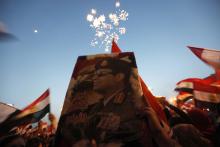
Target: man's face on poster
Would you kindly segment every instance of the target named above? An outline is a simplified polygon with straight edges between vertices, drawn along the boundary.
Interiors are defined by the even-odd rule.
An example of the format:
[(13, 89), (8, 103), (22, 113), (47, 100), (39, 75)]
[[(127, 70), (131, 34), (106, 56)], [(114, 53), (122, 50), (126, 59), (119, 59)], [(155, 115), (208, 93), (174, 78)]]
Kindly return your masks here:
[(93, 89), (99, 91), (111, 89), (120, 85), (122, 85), (124, 77), (124, 74), (122, 73), (115, 73), (114, 75), (112, 69), (106, 68), (101, 68), (95, 71), (95, 73), (93, 87)]
[(112, 70), (107, 68), (102, 68), (95, 71), (95, 73), (93, 86), (94, 90), (98, 90), (97, 91), (104, 89), (111, 88), (114, 84), (114, 75), (112, 74)]

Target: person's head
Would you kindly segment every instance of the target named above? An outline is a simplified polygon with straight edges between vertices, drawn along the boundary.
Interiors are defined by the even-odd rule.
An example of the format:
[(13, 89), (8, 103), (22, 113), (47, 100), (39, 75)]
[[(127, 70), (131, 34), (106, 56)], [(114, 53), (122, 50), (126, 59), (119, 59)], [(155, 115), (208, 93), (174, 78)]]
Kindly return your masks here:
[(96, 69), (94, 79), (94, 90), (102, 91), (114, 88), (116, 89), (119, 87), (124, 87), (127, 83), (129, 80), (129, 78), (131, 70), (130, 64), (128, 62), (118, 59), (113, 58), (110, 58), (99, 61), (96, 65)]
[(172, 128), (173, 134), (173, 136), (172, 137), (177, 140), (180, 144), (181, 146), (186, 147), (205, 147), (210, 146), (211, 142), (208, 139), (204, 138), (200, 131), (197, 128), (190, 124), (178, 124)]
[(44, 143), (42, 139), (38, 137), (33, 137), (35, 138), (29, 138), (31, 139), (27, 140), (26, 147), (44, 147)]
[(0, 140), (0, 147), (25, 147), (25, 141), (23, 137), (19, 135), (12, 135), (4, 137)]
[(51, 113), (48, 114), (48, 118), (50, 121), (54, 121), (52, 120), (55, 119), (55, 116)]
[(70, 143), (76, 142), (78, 140), (82, 137), (81, 129), (76, 126), (75, 125), (73, 121), (74, 121), (73, 118), (73, 113), (71, 112), (67, 114), (66, 114), (62, 116), (61, 116), (59, 124), (58, 132), (58, 136), (60, 136), (59, 139), (61, 138), (65, 138), (65, 140), (66, 140)]
[(197, 129), (201, 130), (199, 131), (204, 131), (211, 126), (212, 126), (211, 120), (208, 115), (208, 113), (198, 108), (195, 108), (188, 111), (189, 118), (190, 117), (192, 119), (193, 123)]

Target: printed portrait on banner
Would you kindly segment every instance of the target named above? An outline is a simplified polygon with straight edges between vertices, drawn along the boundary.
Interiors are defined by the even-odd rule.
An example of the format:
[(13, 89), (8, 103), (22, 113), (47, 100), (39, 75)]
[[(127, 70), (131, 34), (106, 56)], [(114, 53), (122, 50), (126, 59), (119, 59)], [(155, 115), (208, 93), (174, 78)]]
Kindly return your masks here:
[(69, 85), (66, 95), (60, 119), (56, 136), (56, 144), (64, 146), (79, 146), (80, 143), (87, 143), (92, 140), (95, 141), (98, 146), (106, 146), (110, 144), (124, 145), (133, 143), (138, 144), (142, 144), (141, 140), (144, 136), (144, 128), (146, 122), (137, 116), (137, 113), (145, 104), (138, 76), (137, 68), (134, 54), (131, 52), (127, 52), (123, 53), (102, 54), (78, 57)]

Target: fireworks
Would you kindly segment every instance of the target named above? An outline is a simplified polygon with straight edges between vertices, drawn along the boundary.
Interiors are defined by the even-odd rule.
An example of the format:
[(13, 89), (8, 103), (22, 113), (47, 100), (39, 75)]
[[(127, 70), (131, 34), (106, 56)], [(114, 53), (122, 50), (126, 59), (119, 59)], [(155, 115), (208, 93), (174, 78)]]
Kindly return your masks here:
[(115, 5), (116, 9), (118, 7), (120, 7), (120, 2), (118, 1), (116, 1)]
[(94, 38), (92, 40), (90, 44), (91, 46), (95, 47), (99, 46), (99, 48), (104, 47), (104, 48), (107, 53), (110, 49), (112, 40), (114, 39), (116, 43), (120, 39), (120, 35), (125, 35), (126, 31), (126, 28), (120, 26), (122, 21), (127, 21), (128, 19), (128, 15), (130, 14), (124, 10), (119, 9), (120, 5), (120, 2), (117, 0), (115, 4), (116, 10), (114, 13), (109, 13), (107, 18), (104, 14), (98, 15), (96, 9), (91, 9), (90, 13), (88, 14), (86, 19), (90, 24), (90, 26), (95, 32)]

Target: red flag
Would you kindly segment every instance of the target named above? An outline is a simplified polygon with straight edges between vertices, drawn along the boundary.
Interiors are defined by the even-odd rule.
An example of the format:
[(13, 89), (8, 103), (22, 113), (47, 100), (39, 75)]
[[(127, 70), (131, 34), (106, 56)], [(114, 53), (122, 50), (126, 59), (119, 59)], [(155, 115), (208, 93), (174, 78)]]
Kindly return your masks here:
[(176, 84), (176, 86), (175, 90), (180, 92), (184, 92), (193, 93), (194, 85), (193, 86), (194, 81), (202, 81), (202, 79), (198, 78), (187, 78), (189, 79), (185, 79), (180, 81)]
[(195, 99), (198, 100), (206, 102), (215, 103), (220, 103), (220, 93), (219, 80), (218, 82), (215, 76), (215, 75), (211, 75), (203, 79), (195, 78), (191, 78), (185, 79), (177, 83), (177, 87), (175, 90), (182, 92), (185, 92), (192, 93)]
[(194, 84), (194, 89), (193, 94), (195, 99), (206, 102), (215, 103), (220, 103), (220, 87), (214, 86), (210, 84), (207, 84), (203, 82), (196, 81), (192, 84)]
[[(163, 110), (157, 101), (155, 96), (151, 93), (147, 86), (139, 75), (140, 81), (141, 81), (141, 85), (143, 92), (144, 96), (146, 100), (151, 106), (157, 114), (157, 116), (165, 122), (168, 123), (166, 117), (166, 116)], [(115, 42), (113, 39), (112, 44), (112, 48), (111, 52), (113, 53), (117, 53), (121, 52), (121, 50)]]
[(213, 74), (203, 79), (197, 78), (189, 78), (179, 81), (176, 85), (175, 91), (176, 90), (177, 91), (183, 92), (187, 92), (192, 93), (194, 89), (194, 83), (197, 82), (195, 83), (200, 83), (205, 85), (209, 85), (213, 86), (220, 87), (220, 82), (217, 78), (216, 74)]
[(114, 53), (120, 53), (121, 51), (117, 44), (115, 43), (114, 38), (112, 42), (112, 47), (111, 52)]
[(194, 47), (188, 46), (189, 49), (201, 60), (207, 64), (211, 66), (215, 69), (218, 69), (219, 71), (220, 67), (220, 51), (216, 50), (212, 50), (203, 48)]

